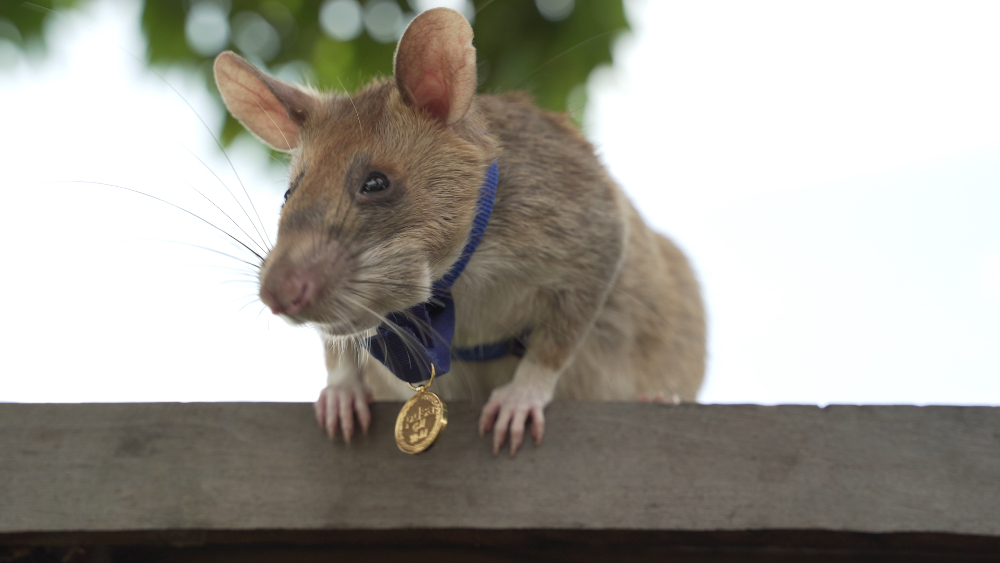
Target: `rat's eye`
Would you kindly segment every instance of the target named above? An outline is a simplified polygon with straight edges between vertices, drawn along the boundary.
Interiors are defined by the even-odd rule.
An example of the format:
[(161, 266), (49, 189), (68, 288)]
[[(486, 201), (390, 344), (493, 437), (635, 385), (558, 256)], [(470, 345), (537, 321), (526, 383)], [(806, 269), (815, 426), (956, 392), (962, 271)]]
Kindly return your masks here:
[(290, 186), (284, 195), (284, 202), (286, 202), (298, 186), (302, 179), (305, 171), (302, 171), (290, 184)]
[(390, 187), (390, 183), (387, 177), (380, 172), (370, 172), (360, 188), (360, 193), (365, 194), (371, 194), (384, 191)]

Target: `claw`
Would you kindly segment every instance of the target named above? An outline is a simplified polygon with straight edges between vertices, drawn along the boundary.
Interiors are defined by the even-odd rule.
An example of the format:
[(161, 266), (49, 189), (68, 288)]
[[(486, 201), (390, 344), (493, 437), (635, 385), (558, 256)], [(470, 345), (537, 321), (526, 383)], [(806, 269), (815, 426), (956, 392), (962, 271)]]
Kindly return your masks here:
[(338, 432), (338, 427), (345, 442), (349, 444), (354, 433), (354, 420), (355, 414), (363, 431), (366, 435), (372, 419), (368, 405), (372, 402), (372, 392), (362, 384), (331, 385), (324, 389), (315, 404), (314, 408), (320, 428), (325, 430), (329, 438), (333, 440)]
[(339, 396), (339, 403), (340, 425), (345, 443), (349, 444), (353, 433), (354, 410), (353, 407), (353, 395), (350, 393), (341, 393)]
[(493, 434), (493, 455), (497, 455), (510, 436), (510, 455), (514, 457), (524, 441), (525, 428), (529, 419), (531, 420), (531, 433), (535, 440), (536, 444), (540, 444), (544, 433), (544, 408), (551, 396), (537, 392), (529, 388), (520, 388), (512, 384), (495, 389), (482, 412), (479, 425), (480, 436), (492, 430)]
[(510, 456), (515, 456), (517, 451), (523, 442), (524, 436), (524, 426), (529, 412), (525, 409), (517, 409), (514, 413), (510, 426)]
[(532, 411), (531, 417), (532, 419), (532, 434), (535, 440), (536, 445), (540, 445), (543, 437), (545, 424), (544, 415), (544, 409), (541, 407), (535, 407)]
[(325, 403), (323, 399), (323, 394), (322, 391), (320, 397), (314, 404), (314, 411), (316, 419), (318, 426), (322, 431), (323, 428), (323, 422), (325, 419)]
[(479, 423), (479, 431), (482, 438), (486, 432), (490, 432), (493, 428), (495, 419), (500, 409), (500, 403), (491, 400), (484, 406)]
[(355, 397), (355, 403), (354, 408), (360, 424), (363, 434), (367, 435), (371, 420), (371, 417), (368, 405), (371, 401), (371, 395), (370, 393), (363, 397)]
[(494, 436), (493, 445), (493, 455), (496, 456), (506, 440), (511, 413), (508, 409), (501, 408), (493, 431)]

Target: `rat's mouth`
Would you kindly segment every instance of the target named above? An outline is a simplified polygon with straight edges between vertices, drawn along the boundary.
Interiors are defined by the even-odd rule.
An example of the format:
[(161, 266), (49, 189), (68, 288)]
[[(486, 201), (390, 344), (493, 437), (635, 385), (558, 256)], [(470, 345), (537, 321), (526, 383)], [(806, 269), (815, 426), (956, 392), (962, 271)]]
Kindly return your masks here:
[(366, 321), (345, 320), (329, 322), (317, 322), (311, 323), (324, 334), (331, 337), (367, 337), (373, 335), (376, 327), (382, 322)]

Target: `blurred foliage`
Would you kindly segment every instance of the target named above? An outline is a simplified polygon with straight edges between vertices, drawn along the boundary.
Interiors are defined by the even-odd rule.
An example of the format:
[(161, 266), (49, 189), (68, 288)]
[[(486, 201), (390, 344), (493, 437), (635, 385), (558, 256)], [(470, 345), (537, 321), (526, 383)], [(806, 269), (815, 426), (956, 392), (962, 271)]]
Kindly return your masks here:
[(45, 20), (52, 16), (54, 12), (62, 13), (79, 5), (81, 0), (34, 0), (30, 2), (26, 2), (15, 0), (0, 0), (0, 40), (10, 41), (23, 48), (30, 49), (43, 49), (44, 45), (42, 33)]
[[(321, 24), (321, 10), (333, 0), (149, 0), (143, 4), (142, 27), (148, 42), (147, 57), (152, 66), (183, 66), (201, 74), (210, 90), (217, 94), (210, 67), (215, 54), (225, 49), (233, 49), (258, 66), (289, 81), (306, 82), (321, 89), (355, 89), (377, 76), (391, 76), (393, 55), (398, 31), (426, 3), (419, 0), (369, 0), (360, 4), (345, 0), (361, 13), (370, 14), (374, 5), (390, 3), (389, 12), (400, 15), (397, 33), (375, 40), (371, 25), (358, 26), (359, 35), (349, 40), (335, 40)], [(555, 111), (571, 110), (578, 119), (586, 99), (581, 86), (595, 66), (611, 63), (611, 45), (618, 34), (628, 29), (621, 0), (576, 0), (518, 0), (476, 0), (465, 7), (474, 27), (481, 93), (524, 90), (533, 94), (539, 106)], [(11, 20), (25, 38), (38, 37), (46, 12), (16, 0), (0, 0), (0, 16)], [(207, 47), (192, 45), (191, 36), (202, 37), (204, 28), (192, 27), (192, 19), (211, 13), (217, 23), (222, 32), (217, 41)], [(226, 145), (244, 129), (230, 115), (221, 136)], [(61, 11), (79, 4), (79, 0), (50, 0), (37, 3)], [(264, 44), (268, 47), (253, 53), (241, 46)], [(553, 17), (550, 7), (563, 8), (563, 12)], [(547, 5), (548, 19), (541, 14)]]

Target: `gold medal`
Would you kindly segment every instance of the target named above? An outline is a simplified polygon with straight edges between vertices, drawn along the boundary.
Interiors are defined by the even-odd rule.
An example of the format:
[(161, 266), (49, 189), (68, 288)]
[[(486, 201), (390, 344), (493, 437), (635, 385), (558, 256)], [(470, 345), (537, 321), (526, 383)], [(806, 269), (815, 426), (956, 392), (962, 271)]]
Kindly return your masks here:
[(447, 424), (447, 409), (445, 404), (435, 393), (427, 391), (433, 382), (435, 373), (434, 366), (431, 364), (431, 377), (426, 385), (417, 386), (409, 385), (418, 393), (404, 404), (397, 418), (395, 429), (395, 438), (398, 446), (403, 452), (411, 454), (418, 454), (429, 448), (436, 440)]

